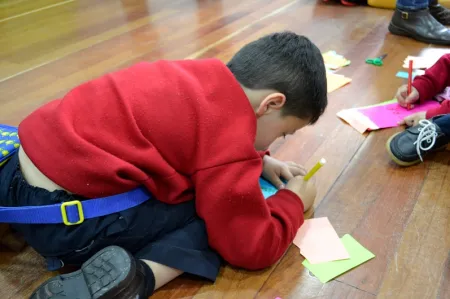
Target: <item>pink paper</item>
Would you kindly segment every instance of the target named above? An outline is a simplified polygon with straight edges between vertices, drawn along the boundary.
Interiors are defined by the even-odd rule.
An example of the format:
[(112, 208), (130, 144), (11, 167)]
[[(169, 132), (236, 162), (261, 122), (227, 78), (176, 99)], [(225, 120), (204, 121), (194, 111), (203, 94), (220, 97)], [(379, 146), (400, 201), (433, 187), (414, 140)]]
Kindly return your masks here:
[(359, 112), (366, 116), (381, 129), (384, 128), (398, 127), (398, 122), (405, 118), (405, 117), (418, 112), (426, 111), (432, 108), (439, 106), (440, 104), (434, 101), (428, 101), (423, 104), (415, 105), (414, 109), (408, 110), (400, 106), (398, 103), (392, 103), (390, 104), (358, 109)]
[(351, 258), (328, 219), (326, 216), (321, 218), (307, 219), (298, 231), (293, 243), (300, 248), (300, 252), (311, 264), (315, 264)]

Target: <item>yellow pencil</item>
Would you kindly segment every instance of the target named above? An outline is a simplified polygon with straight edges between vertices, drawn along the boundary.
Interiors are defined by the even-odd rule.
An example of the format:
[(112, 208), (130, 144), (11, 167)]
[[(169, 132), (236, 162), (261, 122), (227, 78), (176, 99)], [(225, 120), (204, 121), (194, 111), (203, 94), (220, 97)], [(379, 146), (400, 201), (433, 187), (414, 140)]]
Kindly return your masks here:
[(323, 158), (305, 175), (304, 180), (304, 181), (308, 181), (326, 162), (327, 161)]

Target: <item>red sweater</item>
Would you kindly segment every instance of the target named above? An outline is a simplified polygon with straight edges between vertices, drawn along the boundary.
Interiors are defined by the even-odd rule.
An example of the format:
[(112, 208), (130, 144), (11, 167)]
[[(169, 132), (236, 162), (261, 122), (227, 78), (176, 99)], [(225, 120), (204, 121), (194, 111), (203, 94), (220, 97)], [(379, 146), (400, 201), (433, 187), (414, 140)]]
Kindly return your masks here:
[[(450, 86), (450, 54), (446, 54), (441, 57), (432, 67), (427, 70), (423, 76), (419, 76), (414, 79), (413, 85), (419, 92), (421, 102), (428, 100), (430, 100), (435, 96), (440, 93), (448, 86)], [(450, 113), (450, 100), (444, 100), (439, 107), (431, 109), (426, 112), (426, 117), (428, 119), (441, 114), (446, 114)]]
[(205, 221), (210, 245), (226, 260), (233, 265), (249, 269), (260, 269), (274, 264), (285, 252), (303, 221), (303, 204), (296, 194), (283, 189), (265, 201), (258, 182), (262, 169), (262, 156), (255, 150), (256, 120), (254, 112), (245, 94), (232, 74), (224, 64), (218, 60), (141, 63), (78, 86), (62, 98), (49, 103), (34, 112), (20, 124), (19, 131), (23, 148), (36, 166), (48, 177), (64, 189), (88, 198), (100, 197), (128, 191), (143, 184), (158, 200), (172, 204), (195, 199), (198, 215)]

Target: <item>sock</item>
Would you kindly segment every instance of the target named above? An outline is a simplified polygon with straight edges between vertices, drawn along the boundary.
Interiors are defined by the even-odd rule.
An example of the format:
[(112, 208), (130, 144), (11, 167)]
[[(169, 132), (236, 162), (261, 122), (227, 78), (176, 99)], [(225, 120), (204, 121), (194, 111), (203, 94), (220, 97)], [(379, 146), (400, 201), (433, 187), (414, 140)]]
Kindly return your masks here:
[(146, 279), (146, 289), (145, 294), (146, 292), (147, 296), (151, 296), (153, 293), (155, 289), (155, 278), (154, 274), (152, 270), (144, 261), (140, 260), (138, 260), (144, 270)]

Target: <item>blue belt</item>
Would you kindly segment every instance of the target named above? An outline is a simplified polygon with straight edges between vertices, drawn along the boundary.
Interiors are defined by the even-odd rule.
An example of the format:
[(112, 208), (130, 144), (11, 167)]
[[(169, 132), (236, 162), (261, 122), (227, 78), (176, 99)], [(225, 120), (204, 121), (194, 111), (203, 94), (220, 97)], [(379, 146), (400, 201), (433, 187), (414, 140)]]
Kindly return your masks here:
[(54, 224), (63, 223), (67, 225), (75, 225), (80, 224), (86, 219), (95, 218), (119, 212), (139, 205), (151, 198), (150, 192), (143, 188), (138, 188), (129, 192), (102, 198), (90, 199), (81, 201), (77, 200), (70, 201), (59, 204), (39, 206), (9, 207), (0, 207), (0, 223), (44, 224)]
[[(58, 224), (63, 223), (69, 226), (80, 224), (86, 219), (95, 218), (119, 212), (139, 205), (152, 198), (151, 194), (143, 187), (124, 193), (107, 197), (83, 200), (84, 201), (75, 200), (52, 205), (15, 207), (0, 207), (0, 223), (44, 224)], [(264, 197), (267, 198), (277, 192), (276, 188), (260, 177), (259, 181)]]
[[(0, 223), (44, 224), (56, 224), (63, 223), (67, 225), (75, 225), (80, 224), (86, 219), (99, 217), (119, 212), (137, 206), (150, 199), (151, 195), (145, 188), (141, 187), (126, 193), (111, 196), (102, 198), (90, 199), (81, 201), (77, 200), (70, 201), (59, 204), (39, 206), (9, 207), (0, 207)], [(18, 149), (20, 145), (17, 127), (0, 124), (0, 168)]]

